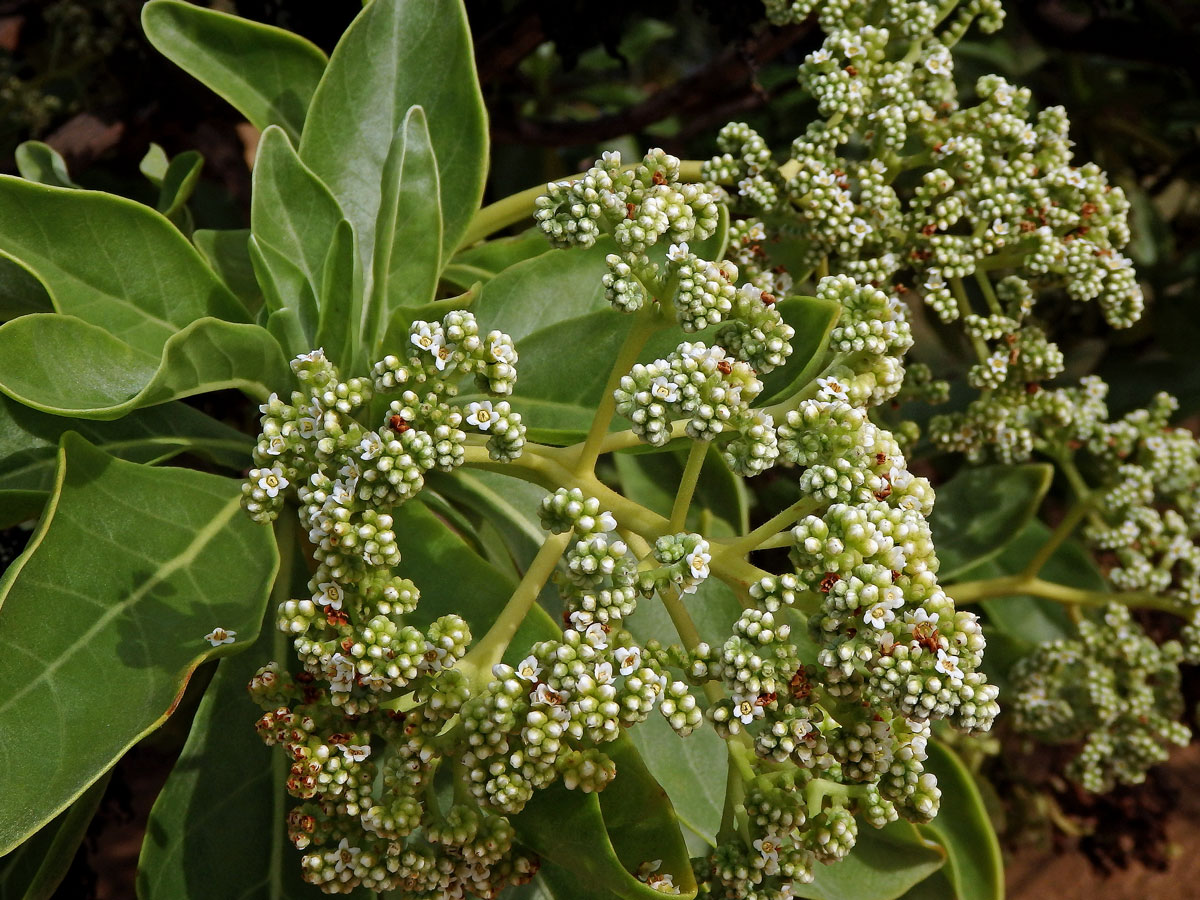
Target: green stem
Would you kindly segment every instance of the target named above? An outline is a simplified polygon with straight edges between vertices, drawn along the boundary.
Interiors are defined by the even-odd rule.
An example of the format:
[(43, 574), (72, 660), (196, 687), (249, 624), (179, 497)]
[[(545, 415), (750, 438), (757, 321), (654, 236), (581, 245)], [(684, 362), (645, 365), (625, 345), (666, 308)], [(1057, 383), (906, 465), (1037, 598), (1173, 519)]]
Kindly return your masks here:
[[(288, 658), (290, 641), (287, 634), (275, 627), (275, 617), (272, 613), (281, 604), (291, 599), (293, 572), (295, 566), (299, 531), (296, 510), (288, 504), (274, 523), (274, 532), (279, 555), (279, 568), (271, 593), (271, 607), (266, 617), (265, 627), (275, 628), (272, 643), (273, 658), (283, 665)], [(271, 756), (273, 794), (272, 798), (273, 834), (278, 835), (284, 831), (288, 806), (288, 796), (280, 787), (286, 782), (290, 765), (287, 757), (278, 748)], [(271, 896), (282, 896), (283, 888), (280, 874), (284, 868), (283, 841), (273, 841), (268, 870), (271, 882)]]
[(501, 613), (486, 634), (470, 651), (460, 664), (460, 668), (471, 678), (489, 678), (492, 666), (499, 662), (512, 639), (529, 612), (542, 588), (549, 579), (572, 537), (573, 531), (549, 536), (541, 547)]
[[(957, 305), (960, 316), (965, 317), (973, 312), (968, 299), (962, 279), (955, 277), (950, 280), (951, 289)], [(971, 335), (970, 340), (980, 363), (985, 365), (989, 356), (986, 344), (978, 335)]]
[(687, 514), (711, 443), (706, 440), (695, 440), (692, 445), (686, 461), (679, 488), (675, 498), (670, 517), (668, 527), (671, 533), (678, 533), (684, 530)]
[(1181, 604), (1170, 598), (1146, 592), (1124, 592), (1114, 593), (1081, 589), (1021, 574), (950, 585), (946, 590), (960, 604), (968, 604), (995, 597), (1034, 596), (1045, 598), (1070, 606), (1091, 606), (1100, 607), (1115, 603), (1137, 608), (1151, 608), (1179, 614)]
[(728, 543), (723, 544), (714, 552), (713, 556), (744, 556), (753, 550), (762, 548), (766, 542), (774, 540), (781, 531), (802, 517), (806, 516), (824, 505), (822, 501), (804, 497), (794, 503), (747, 534)]
[(981, 270), (976, 270), (975, 275), (976, 281), (991, 312), (995, 315), (999, 316), (1003, 315), (1003, 310), (996, 295), (987, 273)]
[(1074, 531), (1082, 519), (1086, 517), (1091, 510), (1092, 506), (1090, 499), (1085, 499), (1073, 505), (1034, 557), (1030, 561), (1022, 573), (1027, 577), (1032, 578), (1038, 575), (1052, 556)]

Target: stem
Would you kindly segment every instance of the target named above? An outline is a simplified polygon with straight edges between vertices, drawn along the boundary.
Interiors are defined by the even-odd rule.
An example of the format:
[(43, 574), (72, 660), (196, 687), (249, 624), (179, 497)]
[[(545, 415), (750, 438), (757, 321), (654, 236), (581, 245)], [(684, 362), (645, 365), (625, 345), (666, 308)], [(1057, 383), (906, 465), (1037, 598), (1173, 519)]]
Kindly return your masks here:
[[(299, 532), (295, 509), (288, 504), (274, 524), (274, 532), (279, 555), (279, 566), (270, 601), (273, 609), (290, 599)], [(288, 796), (280, 787), (288, 779), (289, 761), (278, 748), (271, 756), (272, 783), (274, 787), (272, 798), (273, 833), (279, 835), (284, 829), (288, 805)], [(271, 897), (283, 896), (283, 888), (280, 874), (283, 870), (283, 841), (273, 841), (269, 863)], [(282, 630), (275, 628), (272, 643), (272, 656), (281, 663), (287, 659), (289, 639)], [(274, 627), (274, 615), (268, 614), (266, 627)]]
[(672, 509), (668, 526), (671, 533), (679, 533), (684, 529), (687, 515), (710, 445), (708, 440), (697, 440), (692, 444), (686, 461), (679, 488)]
[(985, 271), (976, 269), (975, 276), (978, 285), (991, 312), (998, 316), (1003, 315), (1003, 310), (1001, 306), (989, 279)]
[[(535, 210), (537, 198), (546, 193), (546, 185), (543, 183), (506, 197), (479, 210), (473, 218), (458, 248), (466, 247), (494, 233), (532, 216)], [(680, 163), (680, 181), (700, 181), (702, 161), (685, 160)], [(561, 181), (576, 181), (587, 173), (581, 172), (556, 180)], [(633, 164), (622, 168), (634, 168)]]
[(484, 637), (476, 644), (459, 665), (470, 676), (489, 677), (492, 666), (501, 660), (503, 654), (533, 605), (542, 588), (549, 579), (572, 537), (573, 531), (549, 536), (541, 547), (501, 613)]
[[(965, 317), (973, 312), (968, 299), (962, 279), (957, 277), (950, 279), (951, 288), (960, 316)], [(989, 356), (986, 344), (978, 335), (971, 335), (970, 340), (980, 363), (985, 365)]]
[(1070, 536), (1083, 518), (1087, 516), (1091, 509), (1091, 499), (1085, 499), (1075, 504), (1067, 513), (1034, 557), (1029, 562), (1022, 574), (1030, 578), (1035, 578), (1041, 571), (1052, 556)]
[(657, 310), (649, 305), (638, 312), (610, 373), (595, 416), (573, 469), (577, 475), (591, 472), (600, 453), (600, 448), (614, 413), (616, 404), (614, 393), (623, 377), (630, 371), (649, 338), (659, 327)]
[(948, 590), (959, 604), (967, 604), (994, 597), (1004, 597), (1028, 595), (1045, 598), (1070, 606), (1105, 606), (1114, 602), (1137, 608), (1151, 608), (1179, 614), (1181, 604), (1170, 598), (1146, 592), (1129, 592), (1113, 593), (1080, 589), (1022, 574), (962, 583), (950, 586)]
[[(802, 517), (807, 515), (825, 504), (820, 501), (805, 496), (745, 535), (719, 547), (713, 556), (720, 555), (743, 556), (753, 550), (762, 548), (765, 543), (778, 537), (778, 533)], [(786, 535), (790, 541), (790, 532)]]

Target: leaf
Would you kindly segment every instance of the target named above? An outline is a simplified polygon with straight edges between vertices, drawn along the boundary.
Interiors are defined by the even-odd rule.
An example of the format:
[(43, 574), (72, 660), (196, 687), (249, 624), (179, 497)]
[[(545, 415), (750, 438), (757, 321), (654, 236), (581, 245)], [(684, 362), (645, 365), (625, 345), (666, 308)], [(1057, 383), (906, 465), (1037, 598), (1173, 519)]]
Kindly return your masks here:
[(300, 159), (282, 129), (272, 126), (263, 133), (254, 166), (251, 218), (251, 230), (264, 267), (273, 283), (281, 306), (295, 308), (305, 332), (311, 340), (318, 329), (317, 299), (321, 296), (325, 263), (336, 231), (344, 217), (337, 202), (324, 184)]
[(368, 335), (371, 347), (378, 353), (393, 309), (429, 304), (435, 299), (442, 256), (442, 219), (438, 169), (424, 112), (420, 106), (414, 106), (408, 112), (393, 138), (382, 172), (382, 193), (376, 225), (372, 274), (371, 308), (364, 312), (363, 334)]
[(54, 307), (46, 290), (35, 276), (18, 263), (0, 255), (0, 322), (33, 312), (52, 312)]
[(841, 305), (835, 301), (812, 297), (791, 297), (776, 303), (782, 319), (794, 329), (795, 335), (792, 340), (793, 351), (784, 364), (761, 378), (764, 387), (760, 396), (764, 401), (761, 405), (777, 403), (799, 391), (822, 370), (829, 338), (841, 312)]
[(854, 848), (846, 858), (831, 865), (818, 867), (812, 884), (798, 886), (795, 896), (814, 900), (895, 900), (916, 884), (927, 878), (943, 866), (947, 857), (941, 848), (922, 840), (916, 827), (907, 822), (897, 821), (877, 830), (869, 827), (861, 828)]
[(273, 124), (283, 127), (294, 141), (299, 139), (310, 100), (327, 65), (323, 52), (307, 40), (284, 30), (175, 0), (153, 0), (142, 8), (142, 24), (148, 38), (156, 49), (238, 109), (260, 131)]
[(0, 252), (18, 261), (43, 283), (58, 312), (73, 316), (104, 329), (139, 351), (157, 356), (167, 339), (200, 318), (208, 316), (239, 322), (249, 321), (248, 313), (206, 265), (197, 251), (165, 217), (143, 205), (106, 193), (48, 187), (0, 175)]
[(1035, 515), (1053, 478), (1052, 466), (1040, 464), (978, 466), (964, 468), (951, 479), (937, 488), (937, 496), (930, 523), (941, 564), (940, 576), (944, 582), (974, 566), (999, 554)]
[[(43, 517), (25, 552), (10, 566), (0, 584), (0, 780), (7, 813), (0, 822), (0, 854), (6, 853), (68, 806), (139, 739), (162, 724), (175, 707), (193, 670), (208, 657), (236, 652), (255, 637), (278, 562), (271, 533), (253, 523), (240, 511), (240, 487), (236, 481), (187, 470), (151, 468), (111, 458), (70, 432), (63, 439), (55, 489)], [(213, 649), (203, 637), (216, 625), (238, 631), (238, 643)]]
[(376, 220), (380, 209), (383, 175), (392, 141), (412, 105), (424, 107), (440, 180), (444, 248), (456, 248), (481, 201), (488, 156), (486, 116), (474, 66), (470, 33), (461, 0), (376, 0), (365, 7), (342, 36), (313, 97), (300, 144), (300, 156), (329, 187), (358, 234), (364, 266), (372, 259)]
[(353, 228), (344, 218), (334, 231), (323, 266), (319, 298), (319, 316), (314, 344), (325, 349), (330, 359), (346, 372), (357, 371), (364, 362), (360, 337), (360, 309), (362, 302), (362, 281)]
[(99, 449), (118, 458), (151, 465), (165, 461), (182, 452), (196, 453), (230, 469), (242, 469), (247, 463), (254, 444), (246, 435), (182, 403), (165, 404), (151, 411), (136, 411), (114, 422), (94, 422), (47, 415), (24, 406), (6, 397), (0, 397), (0, 490), (22, 489), (49, 492), (53, 487), (59, 442), (67, 429), (79, 433)]
[(937, 740), (929, 743), (925, 768), (936, 775), (945, 800), (936, 818), (920, 830), (940, 842), (948, 854), (948, 865), (944, 871), (953, 885), (956, 900), (1003, 900), (1005, 891), (1003, 864), (998, 839), (973, 778), (953, 752)]
[[(286, 839), (285, 816), (292, 802), (285, 792), (288, 762), (280, 749), (272, 750), (261, 741), (252, 725), (261, 713), (249, 697), (245, 687), (261, 666), (273, 659), (286, 661), (292, 653), (287, 637), (276, 629), (274, 608), (269, 609), (256, 641), (245, 653), (221, 660), (196, 713), (186, 743), (150, 813), (138, 863), (137, 892), (140, 900), (201, 900), (212, 897), (275, 900), (323, 897), (322, 891), (301, 879), (300, 856)], [(290, 574), (290, 583), (304, 585), (303, 560), (296, 559), (282, 568)], [(288, 580), (282, 572), (275, 592), (287, 595)], [(295, 556), (295, 544), (280, 544), (281, 556)]]
[[(715, 527), (706, 530), (706, 535), (718, 537), (731, 537), (748, 531), (748, 500), (743, 482), (733, 474), (718, 451), (710, 446), (702, 467), (687, 517), (686, 528), (701, 532), (702, 511), (707, 510), (719, 520)], [(614, 458), (622, 483), (624, 495), (660, 514), (669, 517), (682, 476), (686, 459), (693, 442), (687, 441), (680, 447), (654, 454), (617, 454)]]
[(0, 870), (0, 900), (51, 900), (70, 867), (103, 798), (110, 776), (106, 772), (65, 811), (35, 834), (2, 861), (3, 866)]
[(442, 272), (442, 279), (464, 290), (477, 282), (486, 282), (517, 263), (551, 252), (551, 248), (544, 234), (538, 228), (532, 228), (517, 236), (494, 239), (463, 250), (456, 254)]
[(155, 187), (161, 187), (164, 178), (165, 178), (170, 161), (163, 147), (156, 143), (152, 142), (139, 164), (139, 170)]
[(182, 212), (186, 203), (193, 193), (203, 166), (203, 157), (197, 151), (185, 151), (171, 160), (161, 182), (159, 198), (157, 208), (165, 216), (171, 219)]
[(27, 180), (62, 188), (78, 188), (79, 186), (70, 178), (65, 161), (59, 153), (47, 144), (39, 141), (27, 141), (16, 147), (15, 158), (17, 168), (21, 176)]
[[(46, 413), (92, 419), (116, 419), (133, 410), (213, 390), (237, 388), (261, 397), (290, 383), (291, 373), (275, 339), (262, 327), (203, 318), (173, 335), (163, 347), (161, 356), (141, 351), (95, 326), (69, 315), (33, 314), (0, 325), (0, 391), (23, 404)], [(71, 347), (71, 353), (61, 353), (62, 347)]]
[(219, 230), (197, 229), (192, 235), (192, 240), (210, 267), (227, 287), (234, 293), (251, 312), (256, 312), (263, 304), (263, 295), (256, 279), (248, 247), (249, 229)]

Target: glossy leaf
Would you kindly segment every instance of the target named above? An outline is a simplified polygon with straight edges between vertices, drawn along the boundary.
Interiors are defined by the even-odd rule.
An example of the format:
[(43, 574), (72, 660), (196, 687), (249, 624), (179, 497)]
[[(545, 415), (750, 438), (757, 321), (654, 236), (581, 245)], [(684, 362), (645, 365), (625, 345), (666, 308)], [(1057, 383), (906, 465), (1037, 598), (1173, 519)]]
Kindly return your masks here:
[(135, 348), (99, 328), (72, 316), (36, 313), (0, 325), (0, 391), (25, 405), (50, 414), (92, 419), (114, 419), (136, 409), (212, 390), (240, 389), (260, 397), (289, 383), (290, 371), (275, 339), (262, 327), (203, 318), (173, 335), (163, 346), (161, 357)]
[(272, 124), (282, 126), (293, 140), (299, 139), (308, 105), (327, 64), (323, 52), (307, 40), (290, 32), (177, 0), (153, 0), (142, 8), (142, 24), (147, 36), (156, 49), (238, 109), (257, 129), (264, 130)]
[(53, 312), (54, 306), (45, 288), (35, 276), (13, 260), (0, 256), (0, 321), (5, 321), (23, 315), (36, 312)]
[(271, 279), (281, 304), (296, 309), (306, 334), (312, 339), (318, 327), (317, 299), (322, 291), (324, 266), (336, 231), (344, 216), (337, 202), (326, 186), (300, 159), (282, 129), (272, 126), (263, 133), (254, 166), (251, 217), (251, 230), (263, 264)]
[(97, 447), (115, 457), (133, 462), (152, 464), (162, 462), (182, 452), (196, 453), (231, 469), (241, 469), (247, 465), (253, 445), (246, 435), (182, 403), (170, 403), (149, 411), (135, 411), (114, 422), (95, 422), (48, 415), (26, 407), (6, 397), (0, 397), (0, 490), (23, 489), (48, 492), (52, 489), (60, 439), (68, 429), (79, 433)]
[(139, 163), (139, 170), (155, 187), (161, 187), (169, 167), (170, 161), (163, 147), (152, 141), (147, 151)]
[(813, 883), (797, 887), (796, 896), (813, 900), (894, 900), (941, 868), (947, 859), (941, 848), (922, 839), (916, 827), (907, 822), (897, 821), (879, 830), (861, 826), (855, 847), (845, 859), (827, 866), (817, 866)]
[(1023, 464), (1019, 465), (996, 465), (964, 468), (953, 478), (939, 486), (930, 524), (941, 563), (940, 576), (944, 581), (999, 554), (1020, 532), (1035, 515), (1051, 483), (1053, 468), (1046, 464)]
[(392, 312), (395, 308), (419, 306), (432, 302), (435, 298), (442, 257), (442, 216), (438, 167), (424, 110), (418, 105), (410, 109), (393, 137), (382, 171), (382, 194), (375, 229), (374, 253), (372, 264), (371, 308), (365, 312), (363, 334), (369, 336), (377, 353)]
[(27, 180), (62, 188), (78, 188), (79, 186), (70, 178), (65, 161), (59, 153), (47, 144), (39, 141), (27, 141), (16, 147), (15, 158), (17, 168), (21, 176)]
[(953, 751), (936, 741), (929, 743), (926, 770), (936, 775), (944, 799), (937, 817), (921, 830), (941, 843), (948, 853), (948, 864), (944, 870), (953, 886), (956, 900), (1003, 900), (1005, 890), (1003, 865), (998, 839), (974, 780)]
[(110, 776), (106, 772), (65, 811), (26, 841), (12, 853), (0, 860), (0, 900), (51, 900), (70, 867), (103, 798)]
[[(151, 468), (114, 459), (69, 433), (64, 436), (55, 488), (43, 517), (25, 552), (10, 566), (0, 585), (0, 780), (6, 812), (0, 823), (0, 854), (9, 851), (67, 807), (140, 738), (160, 725), (172, 713), (195, 666), (210, 657), (238, 651), (256, 636), (278, 560), (270, 532), (252, 523), (240, 509), (240, 485), (235, 481), (188, 470)], [(237, 643), (214, 648), (204, 638), (216, 625), (238, 632)]]
[(841, 305), (833, 301), (812, 297), (791, 297), (776, 303), (783, 321), (793, 327), (795, 334), (792, 340), (793, 351), (784, 364), (762, 377), (764, 387), (761, 395), (764, 405), (779, 402), (797, 392), (821, 372), (825, 364), (825, 353), (830, 335), (840, 315)]
[(550, 244), (539, 229), (532, 228), (517, 236), (497, 238), (463, 250), (456, 254), (442, 272), (442, 279), (464, 290), (477, 282), (485, 283), (516, 264), (553, 251)]
[(192, 235), (192, 241), (211, 268), (221, 280), (243, 303), (252, 312), (257, 311), (263, 301), (262, 291), (257, 282), (249, 252), (248, 243), (251, 232), (247, 229), (223, 230), (197, 229)]
[(0, 252), (16, 259), (43, 283), (59, 312), (79, 318), (111, 333), (136, 350), (157, 356), (168, 339), (199, 318), (209, 316), (239, 322), (249, 321), (247, 311), (211, 271), (194, 247), (164, 216), (140, 204), (105, 193), (48, 187), (0, 175)]
[[(288, 763), (280, 749), (266, 747), (252, 727), (261, 712), (247, 694), (246, 684), (267, 661), (287, 659), (291, 653), (288, 638), (275, 628), (274, 607), (270, 608), (255, 643), (242, 654), (222, 660), (198, 708), (182, 752), (151, 811), (139, 858), (137, 887), (139, 900), (203, 900), (220, 897), (247, 900), (298, 900), (325, 896), (318, 888), (304, 883), (300, 875), (300, 855), (286, 838), (285, 816), (295, 801), (286, 795), (285, 784)], [(291, 573), (291, 583), (302, 585), (306, 578), (301, 560), (283, 567)], [(287, 583), (282, 572), (276, 590), (287, 596)], [(282, 556), (295, 552), (280, 546)]]
[(375, 221), (379, 214), (384, 171), (392, 140), (412, 105), (424, 107), (440, 180), (444, 247), (456, 247), (481, 200), (488, 156), (486, 117), (474, 65), (470, 34), (461, 0), (376, 0), (365, 7), (340, 40), (312, 99), (300, 144), (300, 156), (330, 188), (359, 236), (364, 265), (368, 265), (373, 251)]
[(325, 349), (330, 359), (348, 372), (357, 370), (358, 366), (366, 362), (360, 342), (360, 310), (362, 303), (362, 276), (357, 255), (356, 238), (350, 223), (344, 219), (336, 226), (323, 266), (318, 305), (319, 317), (314, 344)]
[(203, 166), (203, 157), (197, 151), (185, 151), (171, 160), (163, 176), (157, 208), (165, 216), (172, 219), (180, 214), (193, 193)]

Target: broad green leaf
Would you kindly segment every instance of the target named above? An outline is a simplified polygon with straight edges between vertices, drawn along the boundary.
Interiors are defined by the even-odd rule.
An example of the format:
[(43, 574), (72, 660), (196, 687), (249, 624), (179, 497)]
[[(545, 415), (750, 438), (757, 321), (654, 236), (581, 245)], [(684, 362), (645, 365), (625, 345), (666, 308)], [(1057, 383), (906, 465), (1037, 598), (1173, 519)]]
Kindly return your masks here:
[[(516, 343), (553, 324), (612, 308), (604, 297), (602, 277), (607, 270), (605, 256), (613, 250), (612, 242), (605, 237), (592, 248), (561, 250), (541, 254), (509, 266), (484, 283), (474, 310), (482, 331), (497, 329), (509, 334)], [(518, 383), (525, 374), (523, 358)]]
[(712, 235), (701, 241), (694, 241), (690, 247), (691, 251), (704, 260), (719, 261), (723, 259), (728, 245), (730, 221), (728, 207), (723, 204), (718, 207), (718, 224)]
[(15, 159), (20, 175), (27, 180), (62, 188), (78, 188), (79, 186), (70, 178), (65, 161), (59, 153), (47, 144), (39, 141), (26, 141), (18, 146), (15, 152)]
[(955, 900), (1003, 900), (1005, 891), (1003, 866), (998, 839), (973, 778), (953, 751), (936, 741), (929, 743), (926, 770), (936, 775), (944, 800), (937, 816), (930, 824), (922, 827), (922, 831), (939, 842), (948, 852), (948, 864), (945, 871), (953, 885)]
[(170, 160), (162, 146), (156, 143), (152, 142), (139, 164), (139, 170), (155, 187), (161, 187), (170, 164)]
[[(705, 530), (709, 536), (728, 537), (748, 531), (748, 496), (742, 480), (733, 474), (718, 451), (710, 446), (706, 455), (687, 516), (686, 527), (694, 531)], [(682, 476), (687, 456), (694, 442), (686, 441), (681, 447), (654, 454), (616, 454), (615, 461), (626, 496), (662, 515), (669, 517)], [(701, 523), (705, 509), (720, 520), (715, 528), (702, 529)]]
[[(238, 651), (256, 636), (278, 561), (271, 533), (250, 521), (240, 509), (240, 485), (235, 481), (188, 470), (152, 468), (111, 458), (70, 432), (64, 436), (54, 493), (26, 551), (10, 566), (0, 584), (0, 785), (6, 813), (0, 823), (0, 854), (9, 851), (67, 807), (140, 738), (159, 726), (172, 713), (193, 670), (207, 658)], [(213, 648), (204, 636), (218, 626), (238, 632), (236, 644)]]
[(32, 273), (13, 260), (0, 256), (0, 321), (5, 321), (28, 313), (53, 311), (53, 304), (45, 288)]
[(812, 900), (894, 900), (941, 868), (946, 860), (946, 854), (941, 848), (922, 839), (916, 827), (907, 822), (897, 821), (877, 830), (869, 827), (861, 827), (854, 849), (846, 858), (834, 864), (818, 867), (812, 884), (798, 886), (795, 896)]
[(142, 8), (142, 24), (149, 41), (164, 55), (234, 106), (260, 131), (273, 124), (283, 127), (294, 141), (299, 139), (310, 100), (327, 65), (323, 52), (307, 40), (290, 32), (177, 0), (153, 0)]
[(362, 278), (357, 255), (355, 234), (350, 223), (343, 219), (335, 229), (322, 270), (319, 300), (319, 315), (314, 344), (325, 349), (330, 359), (348, 372), (355, 371), (357, 366), (365, 363), (360, 342), (360, 309), (362, 302)]
[(198, 229), (192, 235), (192, 241), (212, 269), (226, 286), (234, 293), (251, 312), (257, 311), (263, 304), (262, 291), (257, 282), (249, 252), (248, 243), (251, 232), (247, 229), (223, 230)]
[(267, 316), (266, 328), (271, 337), (275, 339), (288, 358), (293, 358), (312, 349), (312, 344), (305, 335), (300, 323), (298, 315), (294, 309), (276, 309)]
[(312, 339), (318, 327), (317, 299), (322, 293), (324, 267), (335, 233), (344, 216), (337, 202), (324, 184), (299, 158), (282, 128), (272, 127), (263, 132), (254, 166), (251, 226), (253, 237), (283, 305), (296, 308), (306, 334)]
[(776, 303), (783, 321), (793, 327), (795, 334), (792, 340), (793, 351), (784, 364), (761, 378), (764, 386), (761, 396), (764, 405), (779, 402), (800, 390), (822, 370), (829, 338), (840, 314), (841, 305), (833, 301), (812, 297), (790, 297)]
[(930, 523), (941, 564), (940, 577), (945, 581), (999, 554), (1020, 532), (1035, 515), (1052, 480), (1053, 468), (1047, 464), (1024, 464), (1020, 465), (996, 465), (964, 468), (951, 479), (937, 488), (937, 495)]
[(953, 886), (947, 874), (947, 867), (943, 867), (925, 879), (912, 886), (908, 891), (903, 894), (901, 900), (956, 900)]
[(487, 282), (510, 267), (529, 259), (551, 252), (552, 248), (540, 230), (532, 228), (517, 236), (494, 239), (463, 250), (456, 254), (442, 272), (442, 279), (464, 290), (477, 282)]
[(332, 190), (359, 236), (364, 265), (372, 259), (375, 223), (380, 209), (383, 175), (392, 141), (412, 105), (424, 107), (440, 182), (443, 229), (442, 247), (456, 248), (481, 201), (488, 157), (486, 116), (474, 66), (470, 34), (461, 0), (376, 0), (365, 7), (340, 40), (311, 102), (300, 144), (300, 156)]
[(442, 257), (442, 216), (438, 168), (424, 111), (419, 105), (410, 109), (393, 137), (382, 171), (382, 194), (376, 223), (372, 269), (371, 308), (364, 312), (363, 334), (369, 336), (375, 352), (381, 348), (384, 332), (394, 309), (430, 304), (435, 298)]
[(44, 284), (58, 312), (75, 316), (114, 335), (138, 351), (158, 355), (167, 339), (205, 315), (237, 322), (248, 322), (248, 313), (208, 267), (190, 242), (162, 215), (135, 202), (106, 193), (50, 187), (0, 175), (0, 253), (19, 261)]
[(42, 510), (49, 495), (46, 491), (20, 489), (0, 489), (0, 528), (7, 528), (36, 519), (41, 515)]
[(184, 452), (196, 453), (230, 469), (241, 469), (247, 465), (254, 444), (246, 435), (182, 403), (169, 403), (148, 411), (135, 411), (114, 422), (96, 422), (54, 416), (33, 410), (6, 397), (0, 397), (0, 490), (21, 489), (48, 492), (52, 489), (60, 439), (68, 429), (79, 433), (97, 447), (115, 457), (138, 463), (157, 464)]
[(163, 176), (157, 207), (163, 215), (173, 220), (182, 212), (186, 203), (193, 193), (203, 166), (203, 157), (197, 151), (185, 151), (171, 160)]
[(70, 867), (102, 800), (110, 775), (105, 773), (65, 811), (45, 826), (0, 862), (0, 900), (51, 900)]
[(0, 391), (23, 404), (46, 413), (92, 419), (116, 419), (133, 410), (213, 390), (239, 389), (261, 397), (290, 383), (291, 373), (275, 339), (262, 327), (203, 317), (172, 336), (163, 346), (161, 356), (133, 347), (99, 328), (72, 316), (36, 313), (0, 325)]
[[(259, 668), (271, 660), (286, 661), (292, 655), (289, 639), (275, 628), (274, 606), (269, 608), (255, 644), (237, 656), (221, 660), (199, 706), (181, 754), (150, 813), (138, 865), (137, 893), (140, 900), (204, 900), (208, 898), (242, 898), (246, 900), (298, 900), (325, 896), (317, 887), (302, 882), (299, 854), (286, 838), (285, 816), (294, 802), (284, 791), (289, 762), (280, 749), (266, 747), (252, 726), (262, 712), (250, 699), (245, 688)], [(302, 586), (307, 577), (299, 558), (283, 564), (275, 595), (288, 597), (290, 584)], [(295, 556), (296, 544), (280, 544), (281, 557)]]

